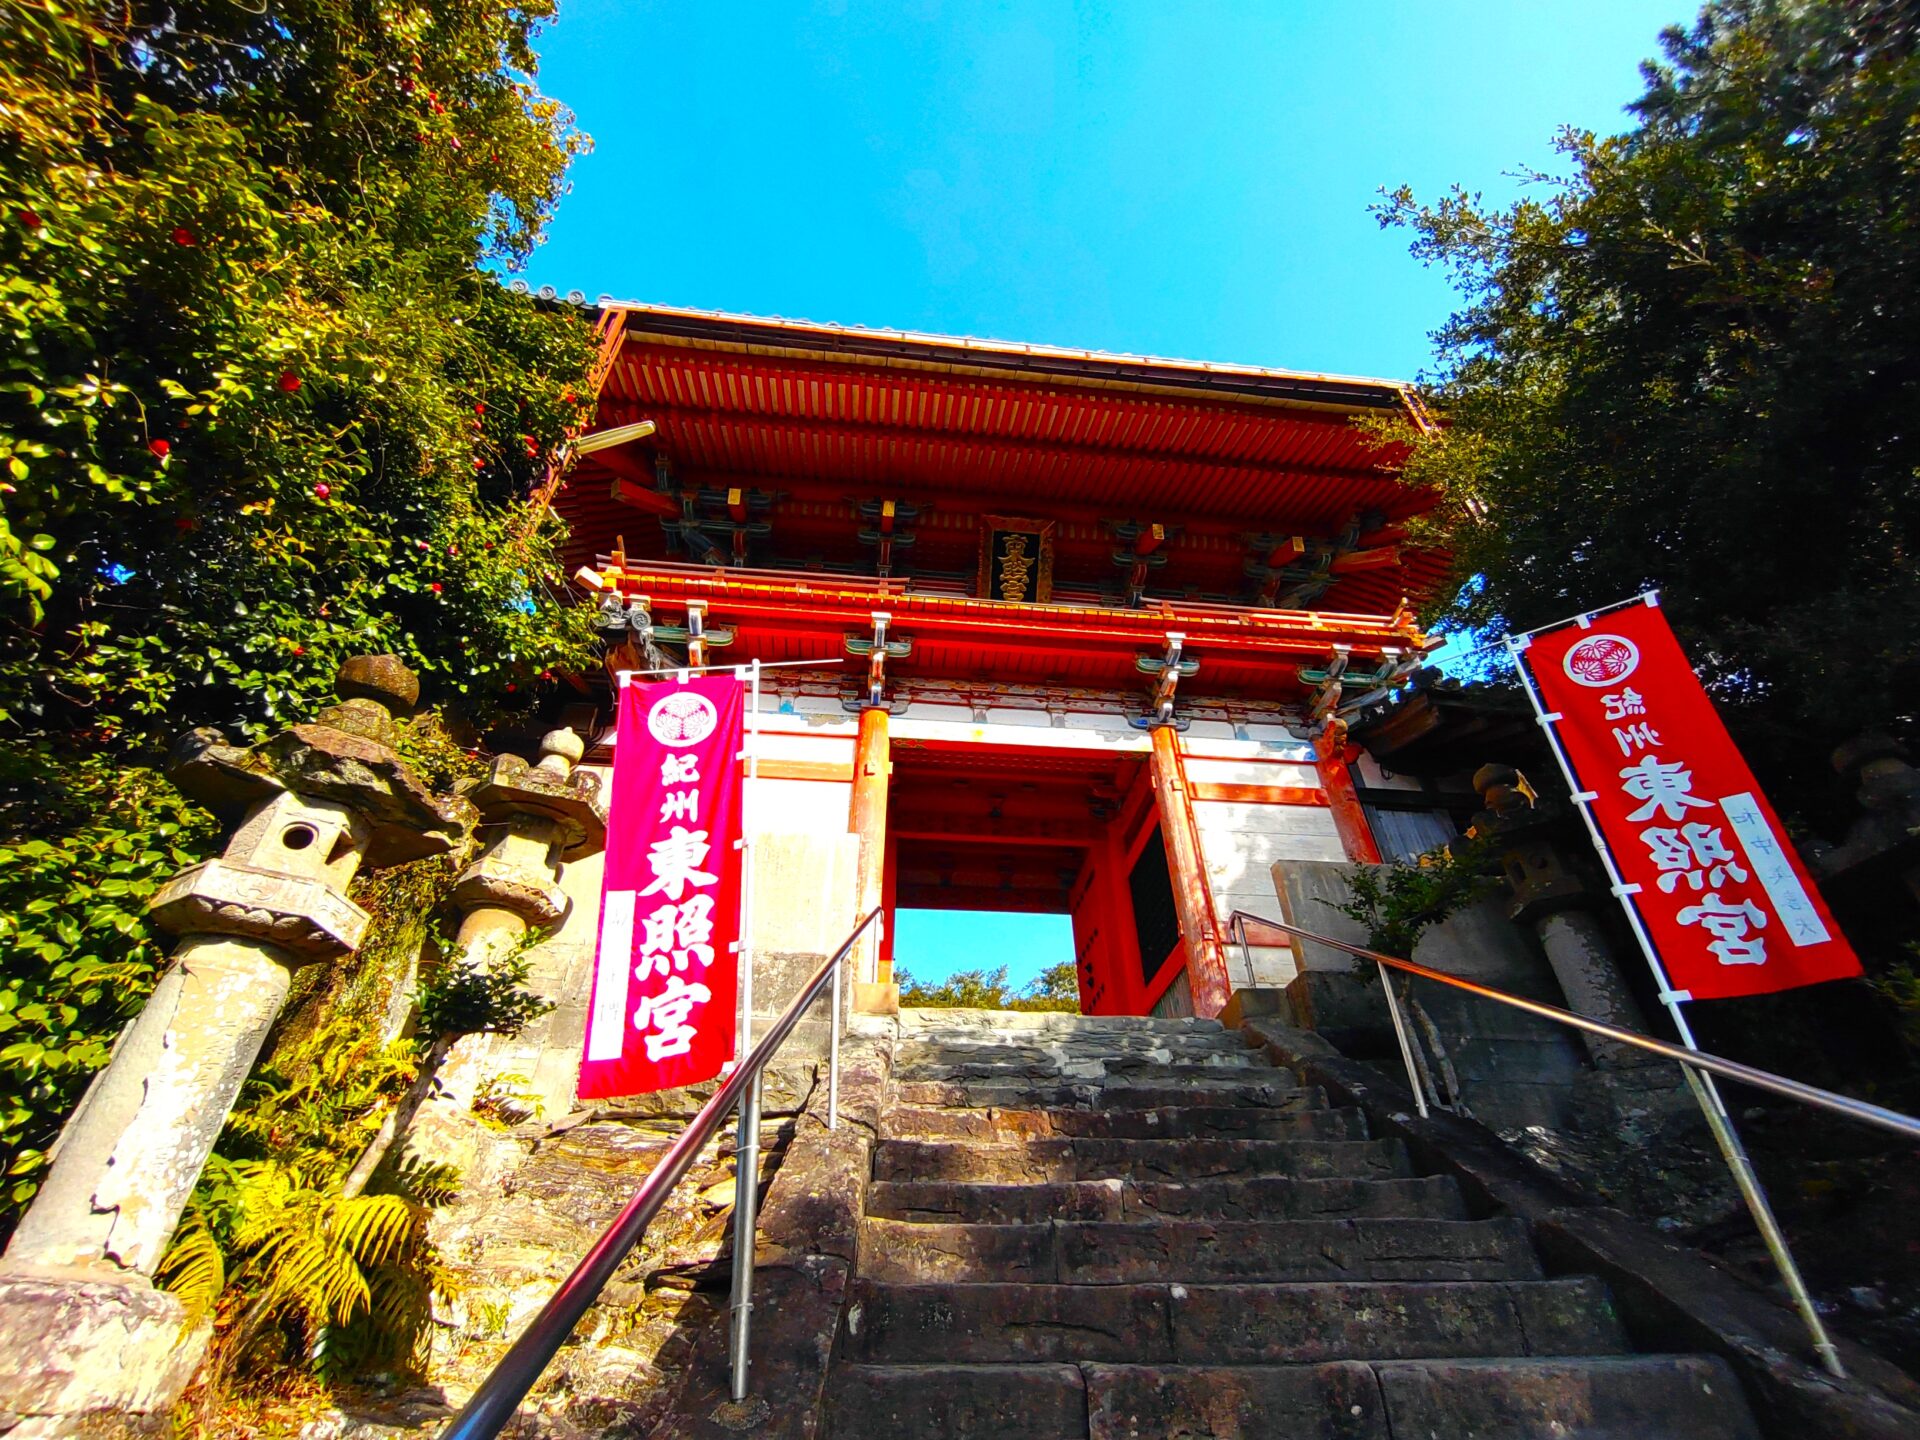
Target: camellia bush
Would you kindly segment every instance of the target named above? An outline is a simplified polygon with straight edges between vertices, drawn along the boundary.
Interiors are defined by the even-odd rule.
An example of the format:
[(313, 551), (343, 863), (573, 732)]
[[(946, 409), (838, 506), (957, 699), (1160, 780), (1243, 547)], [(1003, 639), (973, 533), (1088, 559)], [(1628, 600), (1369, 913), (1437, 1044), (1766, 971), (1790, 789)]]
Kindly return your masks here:
[(568, 433), (588, 416), (596, 337), (580, 314), (507, 292), (497, 277), (530, 255), (586, 139), (536, 86), (533, 40), (552, 5), (474, 0), (76, 5), (15, 0), (0, 27), (0, 1166), (0, 1234), (36, 1190), (49, 1142), (165, 963), (165, 941), (148, 930), (142, 905), (158, 883), (217, 842), (215, 827), (168, 786), (159, 770), (172, 737), (199, 724), (254, 738), (314, 713), (348, 654), (392, 651), (421, 673), (427, 697), (464, 734), (588, 657), (588, 620), (561, 592), (554, 522), (538, 501)]

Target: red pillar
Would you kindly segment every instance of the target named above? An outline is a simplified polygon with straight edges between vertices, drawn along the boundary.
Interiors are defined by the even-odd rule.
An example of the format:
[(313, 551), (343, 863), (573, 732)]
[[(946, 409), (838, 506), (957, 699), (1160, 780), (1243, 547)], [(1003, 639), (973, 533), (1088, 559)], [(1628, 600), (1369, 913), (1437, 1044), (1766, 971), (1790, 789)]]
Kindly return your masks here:
[(1162, 724), (1151, 731), (1152, 745), (1150, 772), (1181, 932), (1187, 956), (1187, 972), (1195, 1015), (1212, 1018), (1225, 1008), (1230, 997), (1230, 984), (1177, 738), (1174, 727)]
[[(855, 919), (886, 903), (887, 817), (890, 768), (889, 711), (884, 707), (870, 706), (860, 711), (848, 829), (862, 840), (856, 886)], [(886, 1011), (895, 1007), (887, 1002), (892, 991), (891, 945), (875, 950), (870, 929), (855, 953), (855, 982), (863, 982), (869, 973), (876, 975), (877, 987), (856, 983), (855, 996), (857, 1009)], [(881, 917), (890, 929), (891, 914)]]
[(1378, 865), (1382, 859), (1354, 785), (1349, 766), (1359, 751), (1329, 735), (1316, 745), (1317, 767), (1336, 827), (1349, 861)]

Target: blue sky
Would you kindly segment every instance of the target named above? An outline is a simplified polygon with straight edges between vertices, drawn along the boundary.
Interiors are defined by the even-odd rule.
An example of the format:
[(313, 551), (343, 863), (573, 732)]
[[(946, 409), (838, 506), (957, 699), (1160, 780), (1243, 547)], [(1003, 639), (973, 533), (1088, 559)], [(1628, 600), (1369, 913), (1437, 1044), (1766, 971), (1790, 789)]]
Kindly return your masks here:
[[(526, 275), (533, 283), (679, 305), (1329, 372), (1413, 379), (1429, 364), (1428, 334), (1454, 307), (1445, 279), (1408, 258), (1404, 234), (1381, 231), (1367, 210), (1381, 188), (1407, 183), (1428, 198), (1457, 183), (1499, 199), (1516, 194), (1515, 172), (1555, 168), (1551, 139), (1561, 124), (1616, 131), (1661, 27), (1693, 15), (1685, 0), (1387, 0), (1365, 7), (1299, 0), (1118, 0), (1083, 4), (976, 0), (785, 0), (754, 4), (562, 0), (560, 21), (541, 38), (543, 89), (573, 107), (597, 148), (573, 169), (573, 190)], [(1064, 917), (905, 914), (899, 919), (899, 959), (923, 977), (1008, 962), (1019, 980), (1072, 953)]]
[(1410, 377), (1427, 363), (1426, 335), (1452, 308), (1444, 279), (1410, 260), (1402, 234), (1381, 231), (1367, 211), (1379, 188), (1405, 182), (1432, 196), (1456, 181), (1494, 196), (1512, 194), (1511, 171), (1554, 166), (1550, 140), (1561, 123), (1616, 130), (1662, 25), (1692, 15), (1685, 0), (1428, 0), (1361, 7), (1291, 0), (1138, 0), (1098, 4), (864, 0), (750, 4), (562, 0), (559, 22), (541, 38), (543, 89), (572, 106), (596, 143), (528, 275), (534, 282), (673, 304), (1323, 371)]

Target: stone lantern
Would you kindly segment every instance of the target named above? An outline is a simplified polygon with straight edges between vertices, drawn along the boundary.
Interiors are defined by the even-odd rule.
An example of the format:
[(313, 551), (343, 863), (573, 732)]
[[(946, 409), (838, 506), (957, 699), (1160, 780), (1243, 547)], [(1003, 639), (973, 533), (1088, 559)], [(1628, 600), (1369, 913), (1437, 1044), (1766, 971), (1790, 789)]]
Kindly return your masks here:
[[(1517, 771), (1504, 765), (1486, 765), (1471, 778), (1487, 809), (1474, 819), (1475, 830), (1493, 835), (1503, 871), (1513, 896), (1509, 917), (1534, 929), (1569, 1006), (1574, 1012), (1626, 1029), (1645, 1032), (1646, 1022), (1616, 963), (1604, 928), (1594, 910), (1596, 901), (1604, 901), (1572, 863), (1565, 849), (1566, 815), (1549, 805), (1539, 805)], [(1598, 1067), (1640, 1064), (1640, 1053), (1617, 1042), (1581, 1034), (1590, 1057)]]
[(168, 775), (182, 791), (238, 826), (222, 855), (179, 872), (149, 902), (156, 924), (179, 937), (171, 965), (61, 1133), (48, 1177), (0, 1260), (0, 1409), (20, 1418), (9, 1437), (130, 1432), (171, 1404), (197, 1364), (205, 1337), (187, 1335), (181, 1305), (151, 1283), (202, 1169), (301, 965), (350, 955), (363, 939), (369, 918), (345, 893), (356, 871), (443, 853), (464, 840), (473, 819), (469, 804), (436, 797), (393, 749), (393, 716), (410, 712), (420, 693), (417, 678), (392, 655), (347, 660), (338, 674), (339, 703), (253, 747), (228, 746), (216, 730), (191, 731), (176, 747)]
[(556, 880), (560, 865), (599, 853), (605, 847), (607, 814), (594, 773), (575, 769), (585, 753), (584, 741), (571, 729), (559, 729), (542, 736), (540, 761), (532, 765), (516, 755), (499, 755), (486, 779), (464, 792), (478, 810), (486, 844), (482, 853), (458, 878), (450, 899), (463, 913), (457, 943), (473, 962), (485, 964), (530, 930), (552, 928), (564, 918), (570, 902)]

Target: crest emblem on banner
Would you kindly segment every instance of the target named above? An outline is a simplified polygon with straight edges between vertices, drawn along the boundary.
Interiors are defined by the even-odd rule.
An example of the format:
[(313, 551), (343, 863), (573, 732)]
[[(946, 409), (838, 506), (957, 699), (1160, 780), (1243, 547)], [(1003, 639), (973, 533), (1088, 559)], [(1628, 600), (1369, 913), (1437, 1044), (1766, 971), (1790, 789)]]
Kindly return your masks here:
[(678, 748), (699, 743), (712, 734), (719, 720), (714, 705), (705, 697), (696, 693), (680, 691), (667, 694), (654, 701), (648, 712), (647, 727), (650, 734), (659, 743)]
[(1605, 634), (1591, 637), (1571, 647), (1562, 662), (1567, 676), (1577, 683), (1591, 688), (1608, 685), (1630, 676), (1639, 664), (1639, 650), (1631, 641), (1619, 635)]

